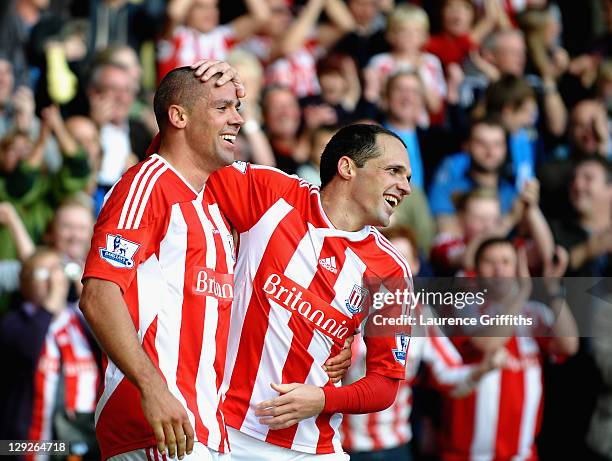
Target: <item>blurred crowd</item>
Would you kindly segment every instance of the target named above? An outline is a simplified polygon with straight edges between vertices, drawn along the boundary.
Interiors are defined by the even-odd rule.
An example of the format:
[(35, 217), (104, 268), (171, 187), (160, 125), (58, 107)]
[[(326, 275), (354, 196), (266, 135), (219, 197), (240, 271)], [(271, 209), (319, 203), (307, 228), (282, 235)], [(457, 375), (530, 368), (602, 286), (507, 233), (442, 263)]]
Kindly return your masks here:
[[(610, 277), (612, 265), (612, 118), (612, 0), (87, 0), (2, 0), (0, 7), (0, 338), (5, 373), (0, 381), (0, 439), (71, 440), (73, 455), (95, 460), (97, 453), (93, 425), (96, 392), (102, 377), (100, 353), (78, 310), (81, 275), (95, 220), (107, 192), (128, 168), (143, 159), (157, 128), (151, 104), (156, 85), (170, 69), (204, 59), (226, 60), (239, 70), (247, 91), (238, 143), (239, 159), (275, 167), (319, 185), (319, 159), (324, 146), (339, 127), (354, 122), (379, 124), (398, 134), (406, 144), (412, 169), (411, 194), (397, 209), (387, 234), (412, 262), (413, 272), (428, 276), (530, 276)], [(612, 309), (608, 290), (599, 306), (580, 306), (599, 331), (575, 341), (529, 342), (509, 333), (502, 341), (451, 341), (449, 356), (441, 359), (416, 339), (407, 384), (390, 412), (344, 423), (345, 445), (356, 459), (536, 459), (612, 459)], [(480, 394), (500, 407), (478, 424), (479, 412), (467, 404)], [(445, 384), (439, 361), (466, 371)], [(503, 410), (503, 400), (526, 402), (514, 412)], [(500, 350), (516, 358), (514, 368), (496, 354)], [(551, 305), (563, 294), (557, 286), (551, 292)], [(493, 428), (489, 441), (481, 440), (484, 426)], [(489, 384), (494, 372), (502, 384)], [(504, 385), (508, 377), (523, 384)], [(565, 338), (579, 336), (573, 328)]]

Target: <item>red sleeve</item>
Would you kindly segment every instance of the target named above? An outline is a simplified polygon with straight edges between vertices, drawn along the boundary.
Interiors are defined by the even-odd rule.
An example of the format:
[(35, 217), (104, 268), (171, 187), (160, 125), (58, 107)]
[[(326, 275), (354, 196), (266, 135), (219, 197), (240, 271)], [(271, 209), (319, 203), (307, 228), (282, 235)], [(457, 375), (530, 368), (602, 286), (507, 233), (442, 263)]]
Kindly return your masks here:
[(134, 279), (138, 265), (147, 260), (156, 249), (169, 217), (169, 213), (155, 213), (155, 209), (163, 206), (159, 202), (155, 188), (147, 200), (137, 200), (131, 183), (136, 180), (135, 175), (137, 169), (127, 174), (115, 185), (101, 211), (95, 226), (89, 253), (85, 265), (83, 280), (93, 277), (114, 282), (125, 292)]
[(264, 214), (276, 203), (281, 199), (285, 202), (294, 207), (309, 199), (310, 192), (314, 186), (295, 176), (290, 176), (275, 168), (260, 166), (256, 166), (243, 162), (235, 162), (231, 165), (216, 171), (207, 180), (205, 194), (210, 194), (214, 202), (218, 203), (221, 210), (238, 232), (245, 232), (255, 225)]
[(338, 387), (332, 386), (325, 386), (323, 389), (325, 396), (325, 406), (323, 410), (324, 413), (335, 413), (356, 414), (371, 413), (384, 410), (390, 406), (395, 400), (399, 386), (400, 380), (386, 377), (375, 373), (368, 373), (365, 377), (347, 386)]

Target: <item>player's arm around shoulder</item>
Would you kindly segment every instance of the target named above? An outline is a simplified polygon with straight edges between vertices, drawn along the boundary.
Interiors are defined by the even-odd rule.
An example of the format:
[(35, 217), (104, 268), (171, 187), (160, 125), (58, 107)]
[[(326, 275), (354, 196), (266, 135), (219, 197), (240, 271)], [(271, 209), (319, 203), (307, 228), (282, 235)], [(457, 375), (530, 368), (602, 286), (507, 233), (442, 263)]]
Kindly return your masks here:
[(297, 177), (289, 175), (275, 168), (261, 165), (256, 165), (240, 161), (236, 161), (231, 165), (216, 171), (208, 178), (206, 186), (206, 193), (213, 197), (216, 202), (232, 224), (240, 233), (249, 229), (272, 207), (282, 200), (294, 208), (304, 205), (310, 196), (310, 192), (317, 187)]

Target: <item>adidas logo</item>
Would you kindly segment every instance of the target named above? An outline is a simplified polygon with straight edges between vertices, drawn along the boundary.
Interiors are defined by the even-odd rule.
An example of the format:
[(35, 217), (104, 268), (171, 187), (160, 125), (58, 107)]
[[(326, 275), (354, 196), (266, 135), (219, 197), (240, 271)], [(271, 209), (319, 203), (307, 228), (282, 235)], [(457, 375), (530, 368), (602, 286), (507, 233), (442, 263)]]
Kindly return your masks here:
[(319, 263), (322, 267), (335, 274), (337, 273), (337, 270), (335, 256), (331, 256), (333, 257), (323, 258), (319, 260)]

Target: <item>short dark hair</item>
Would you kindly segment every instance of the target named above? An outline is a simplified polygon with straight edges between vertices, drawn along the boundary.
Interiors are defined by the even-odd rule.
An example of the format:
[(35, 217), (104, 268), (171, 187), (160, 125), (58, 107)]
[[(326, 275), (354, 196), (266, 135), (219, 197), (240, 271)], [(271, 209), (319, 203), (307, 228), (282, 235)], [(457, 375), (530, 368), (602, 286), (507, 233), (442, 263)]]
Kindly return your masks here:
[(184, 66), (173, 69), (161, 81), (155, 94), (153, 103), (155, 116), (160, 132), (163, 133), (167, 120), (167, 112), (169, 107), (174, 104), (178, 104), (189, 110), (193, 107), (197, 100), (202, 94), (204, 85), (194, 73), (194, 69), (188, 66)]
[(489, 114), (484, 116), (473, 119), (470, 124), (469, 133), (470, 138), (473, 133), (475, 128), (481, 125), (485, 125), (491, 127), (496, 127), (503, 131), (505, 135), (506, 131), (500, 117), (496, 115)]
[(387, 135), (397, 139), (406, 147), (405, 143), (394, 133), (378, 125), (368, 124), (354, 124), (343, 127), (334, 135), (326, 146), (322, 154), (320, 168), (321, 188), (324, 188), (333, 178), (336, 175), (338, 162), (341, 157), (346, 156), (352, 159), (359, 168), (363, 167), (369, 159), (379, 157), (381, 153), (376, 143), (378, 135)]
[(606, 183), (608, 184), (612, 183), (612, 163), (606, 158), (602, 156), (597, 154), (593, 154), (585, 157), (580, 158), (575, 164), (574, 171), (574, 175), (576, 170), (576, 169), (584, 164), (591, 163), (595, 163), (599, 165), (604, 171), (606, 178)]
[(485, 93), (486, 111), (489, 114), (501, 114), (504, 108), (509, 107), (515, 110), (521, 107), (522, 104), (529, 99), (536, 99), (535, 93), (524, 78), (508, 74), (501, 77), (498, 81), (490, 84)]
[(512, 242), (505, 237), (491, 237), (481, 242), (477, 249), (475, 253), (474, 260), (475, 266), (477, 270), (480, 265), (481, 260), (485, 251), (491, 247), (498, 244), (508, 245), (514, 249)]

